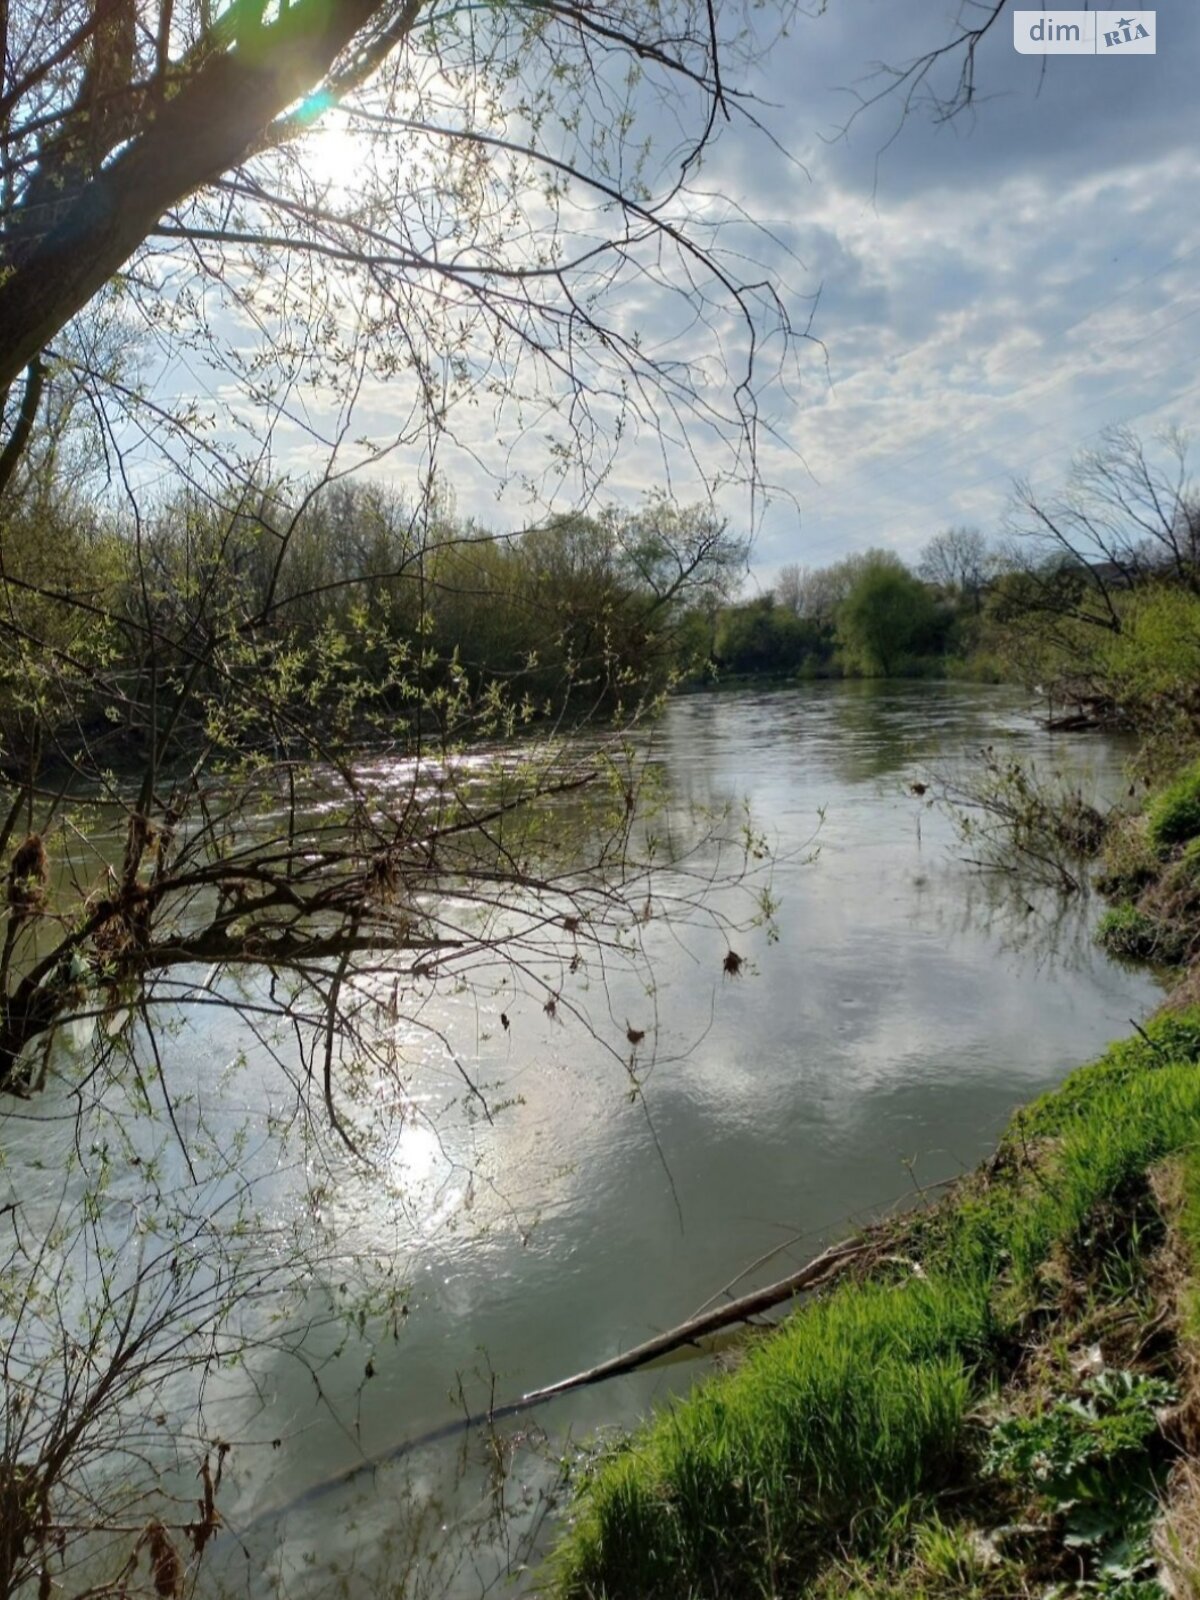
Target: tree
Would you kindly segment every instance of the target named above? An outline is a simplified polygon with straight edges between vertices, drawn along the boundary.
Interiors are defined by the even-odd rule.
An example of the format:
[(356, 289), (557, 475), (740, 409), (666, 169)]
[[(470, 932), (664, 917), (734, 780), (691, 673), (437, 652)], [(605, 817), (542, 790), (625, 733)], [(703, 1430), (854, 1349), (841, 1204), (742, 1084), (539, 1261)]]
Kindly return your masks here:
[(775, 597), (780, 604), (797, 615), (801, 615), (801, 610), (807, 569), (796, 563), (789, 563), (780, 568), (774, 588)]
[(924, 106), (936, 123), (947, 123), (973, 108), (978, 98), (977, 66), (980, 47), (1010, 7), (1010, 0), (973, 0), (958, 7), (951, 36), (903, 64), (880, 63), (873, 72), (880, 85), (869, 93), (854, 90), (856, 104), (846, 128), (862, 113), (888, 99), (898, 101), (901, 125), (914, 106)]
[(1026, 481), (1016, 483), (1008, 520), (1010, 565), (1025, 574), (1033, 601), (1052, 613), (1070, 614), (1086, 624), (1120, 632), (1121, 594), (1148, 580), (1167, 581), (1200, 594), (1200, 497), (1190, 470), (1188, 438), (1173, 428), (1160, 434), (1152, 453), (1130, 428), (1118, 427), (1105, 430), (1098, 445), (1079, 452), (1060, 493), (1043, 497)]
[[(0, 1199), (0, 1354), (8, 1404), (0, 1446), (0, 1595), (75, 1579), (91, 1530), (108, 1526), (118, 1547), (100, 1587), (126, 1588), (139, 1557), (162, 1594), (204, 1553), (221, 1476), (216, 1427), (203, 1412), (159, 1432), (139, 1408), (205, 1392), (212, 1363), (300, 1345), (287, 1296), (308, 1289), (324, 1242), (318, 1228), (287, 1233), (266, 1272), (250, 1244), (268, 1224), (240, 1176), (249, 1129), (208, 1129), (170, 1046), (179, 1021), (219, 1009), (294, 1095), (313, 1191), (386, 1147), (412, 1106), (412, 1065), (397, 1037), (401, 1018), (459, 1078), (463, 1117), (499, 1116), (498, 1098), (430, 1018), (431, 997), (465, 995), (506, 1020), (524, 1006), (592, 1031), (632, 1096), (643, 1095), (629, 1029), (596, 1001), (611, 970), (645, 971), (644, 927), (662, 917), (717, 933), (716, 986), (734, 923), (766, 904), (705, 901), (713, 872), (732, 884), (763, 847), (739, 819), (713, 859), (723, 820), (664, 845), (646, 819), (653, 778), (630, 731), (657, 701), (653, 648), (686, 607), (729, 583), (742, 547), (708, 505), (685, 511), (659, 496), (632, 513), (595, 510), (594, 496), (621, 441), (652, 430), (701, 489), (754, 477), (754, 395), (765, 351), (789, 345), (787, 310), (757, 269), (737, 277), (691, 187), (703, 150), (744, 104), (726, 77), (740, 44), (705, 3), (437, 7), (425, 0), (232, 0), (11, 0), (0, 94), (0, 847), (6, 863), (0, 967), (0, 1091), (7, 1121), (63, 1118), (61, 1203), (21, 1189)], [(445, 489), (454, 453), (529, 491), (531, 528), (498, 535), (455, 517)], [(154, 1482), (170, 1454), (205, 1486), (199, 1514), (173, 1512)], [(409, 478), (404, 496), (347, 487), (346, 473), (394, 450)], [(373, 1281), (326, 1311), (349, 1330), (388, 1310), (387, 1286)], [(667, 96), (693, 134), (655, 158), (643, 115)], [(320, 169), (313, 143), (332, 125), (355, 181)], [(105, 1501), (97, 1464), (128, 1439), (120, 1501)], [(630, 318), (627, 286), (657, 290), (653, 341)], [(575, 738), (596, 708), (620, 703), (625, 729)], [(386, 381), (386, 416), (363, 431), (361, 397)], [(202, 366), (222, 405), (176, 381)], [(280, 456), (300, 439), (306, 470), (287, 473)], [(743, 366), (716, 376), (723, 349), (741, 348)]]
[(852, 562), (854, 558), (822, 568), (811, 568), (793, 563), (782, 566), (774, 590), (781, 606), (798, 618), (820, 625), (832, 623), (837, 607), (845, 597), (852, 580)]
[[(462, 540), (440, 536), (433, 459), (453, 433), (455, 412), (489, 396), (500, 415), (565, 403), (571, 423), (549, 457), (583, 484), (603, 473), (608, 443), (660, 405), (681, 422), (689, 408), (732, 446), (752, 445), (753, 391), (733, 373), (723, 402), (693, 387), (689, 362), (650, 355), (616, 311), (626, 274), (682, 295), (723, 338), (729, 311), (743, 318), (750, 363), (765, 319), (787, 333), (784, 310), (768, 286), (743, 286), (689, 228), (687, 183), (703, 149), (740, 102), (722, 78), (716, 14), (691, 0), (665, 8), (519, 5), (440, 12), (419, 0), (301, 0), (273, 11), (255, 0), (163, 2), (147, 17), (129, 1), (25, 3), (8, 8), (9, 59), (0, 102), (7, 175), (0, 204), (0, 377), (7, 437), (0, 459), (0, 537), (11, 552), (49, 471), (38, 447), (53, 405), (85, 396), (121, 499), (106, 546), (122, 569), (116, 601), (77, 580), (8, 563), (10, 693), (37, 655), (46, 686), (25, 709), (37, 728), (9, 739), (8, 757), (32, 757), (11, 779), (6, 844), (20, 821), (35, 835), (38, 762), (54, 756), (112, 793), (107, 764), (114, 741), (147, 759), (134, 795), (122, 795), (129, 841), (112, 893), (96, 892), (82, 921), (25, 971), (18, 951), (37, 919), (14, 919), (0, 1002), (0, 1083), (26, 1091), (39, 1077), (28, 1051), (60, 1025), (77, 987), (67, 957), (79, 956), (142, 978), (197, 958), (242, 962), (266, 940), (277, 958), (421, 943), (409, 914), (367, 913), (368, 883), (392, 879), (371, 826), (335, 848), (299, 895), (292, 860), (266, 868), (232, 830), (197, 874), (195, 841), (182, 884), (166, 864), (210, 768), (269, 751), (294, 808), (296, 767), (330, 761), (406, 707), (405, 733), (423, 753), (431, 725), (445, 750), (467, 733), (512, 732), (541, 709), (513, 686), (470, 678), (454, 640), (437, 656), (435, 606)], [(340, 516), (334, 484), (354, 402), (367, 374), (388, 378), (405, 397), (393, 443), (424, 443), (426, 475), (405, 529), (386, 532), (352, 573), (338, 569), (311, 530)], [(661, 498), (600, 532), (614, 576), (639, 591), (645, 617), (671, 614), (740, 559), (740, 547), (706, 509), (681, 514)], [(138, 313), (167, 349), (197, 348), (256, 405), (248, 427), (267, 442), (242, 458), (227, 437), (210, 438), (195, 395), (165, 399), (131, 379), (120, 336)], [(624, 56), (654, 96), (674, 84), (689, 94), (696, 135), (680, 168), (626, 162), (638, 121), (632, 106), (607, 127), (606, 63)], [(295, 423), (315, 399), (337, 411), (324, 475), (297, 486), (273, 474), (267, 451), (281, 417)], [(350, 190), (305, 169), (305, 141), (324, 117), (373, 142)], [(179, 470), (191, 498), (168, 511), (146, 503), (146, 453), (129, 445), (132, 425)], [(217, 895), (188, 937), (159, 946), (152, 930), (180, 887), (193, 905)], [(582, 658), (611, 672), (625, 646), (592, 623)], [(251, 906), (219, 862), (232, 851), (256, 882)], [(345, 819), (372, 815), (372, 800), (346, 777)], [(199, 268), (218, 301), (211, 313), (179, 269)], [(576, 618), (558, 686), (579, 680)], [(81, 698), (103, 707), (113, 726), (79, 725)], [(599, 235), (579, 219), (584, 196), (607, 212)], [(33, 613), (73, 619), (56, 643)], [(315, 601), (336, 589), (347, 601), (338, 617)], [(186, 782), (171, 767), (193, 757)]]
[(726, 608), (720, 618), (715, 644), (715, 656), (726, 670), (735, 673), (769, 673), (782, 675), (796, 672), (819, 647), (817, 631), (785, 607), (777, 605), (773, 595), (769, 594)]
[(1154, 583), (1139, 587), (1123, 610), (1120, 633), (1103, 633), (1094, 677), (1123, 721), (1135, 727), (1139, 736), (1139, 762), (1144, 772), (1157, 763), (1165, 773), (1176, 771), (1184, 754), (1200, 742), (1200, 598), (1187, 587)]
[[(688, 185), (704, 147), (743, 103), (721, 72), (740, 47), (700, 0), (672, 0), (666, 7), (534, 4), (439, 9), (427, 0), (300, 0), (274, 9), (256, 1), (161, 0), (148, 14), (131, 0), (19, 0), (6, 10), (9, 65), (0, 99), (5, 178), (0, 205), (0, 393), (6, 400), (1, 487), (39, 430), (48, 388), (82, 385), (96, 404), (162, 436), (172, 418), (188, 449), (213, 450), (195, 394), (156, 399), (67, 336), (84, 309), (142, 324), (160, 347), (196, 348), (248, 399), (247, 437), (261, 444), (267, 416), (313, 430), (313, 403), (296, 399), (303, 386), (325, 393), (330, 445), (349, 438), (347, 405), (370, 378), (392, 383), (392, 430), (370, 448), (452, 439), (458, 413), (481, 402), (495, 410), (503, 459), (525, 431), (552, 431), (553, 450), (527, 469), (531, 483), (572, 470), (597, 483), (621, 434), (664, 415), (701, 417), (708, 431), (701, 478), (737, 469), (713, 442), (751, 448), (755, 386), (692, 381), (713, 350), (690, 331), (691, 351), (651, 354), (625, 316), (620, 291), (633, 280), (698, 309), (717, 346), (728, 314), (742, 321), (750, 364), (765, 333), (788, 334), (785, 308), (765, 282), (737, 279), (690, 214)], [(641, 116), (659, 95), (674, 93), (693, 120), (693, 143), (655, 165), (644, 144)], [(352, 187), (312, 170), (313, 141), (330, 128), (356, 178)], [(629, 63), (625, 110), (609, 118), (607, 90), (614, 62)]]
[(720, 517), (711, 505), (700, 503), (679, 507), (660, 491), (650, 494), (640, 510), (625, 515), (615, 510), (608, 515), (623, 563), (632, 579), (648, 593), (654, 613), (678, 614), (690, 605), (716, 603), (729, 598), (740, 582), (749, 551), (749, 541), (730, 532), (727, 519)]
[(993, 562), (986, 538), (978, 530), (957, 526), (935, 535), (922, 549), (917, 568), (919, 576), (927, 582), (971, 603), (976, 612), (980, 611), (983, 589)]
[(1074, 714), (1117, 719), (1130, 693), (1125, 664), (1114, 678), (1111, 663), (1128, 658), (1119, 641), (1134, 615), (1144, 618), (1167, 610), (1138, 600), (1144, 590), (1171, 589), (1193, 597), (1200, 595), (1200, 503), (1189, 463), (1188, 440), (1177, 430), (1166, 430), (1149, 447), (1128, 428), (1105, 431), (1097, 445), (1078, 454), (1061, 488), (1043, 493), (1027, 482), (1016, 483), (1007, 519), (1007, 533), (989, 598), (989, 612), (1001, 628), (1014, 669), (1029, 682), (1039, 684), (1051, 700), (1074, 708)]
[(811, 568), (793, 563), (781, 568), (775, 592), (781, 604), (801, 619), (823, 626), (833, 626), (838, 608), (848, 596), (858, 579), (879, 559), (892, 559), (889, 553), (873, 549), (853, 553), (827, 566)]
[(937, 610), (928, 589), (892, 554), (880, 551), (872, 553), (837, 613), (838, 638), (845, 650), (868, 672), (891, 677), (902, 665), (904, 658), (927, 650), (936, 642)]

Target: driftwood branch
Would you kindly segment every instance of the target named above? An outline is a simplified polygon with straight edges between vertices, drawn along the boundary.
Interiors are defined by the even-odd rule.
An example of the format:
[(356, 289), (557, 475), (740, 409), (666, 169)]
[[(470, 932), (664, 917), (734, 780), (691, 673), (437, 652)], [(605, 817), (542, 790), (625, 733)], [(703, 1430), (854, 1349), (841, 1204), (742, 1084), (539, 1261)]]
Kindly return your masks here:
[(686, 1345), (743, 1322), (829, 1280), (865, 1254), (869, 1241), (861, 1236), (828, 1248), (794, 1273), (763, 1288), (713, 1308), (598, 1365), (553, 1384), (527, 1393), (517, 1404), (522, 1408), (539, 1404), (564, 1393), (631, 1372)]
[(400, 1459), (421, 1448), (465, 1432), (506, 1420), (562, 1395), (640, 1369), (677, 1350), (750, 1319), (797, 1296), (826, 1284), (863, 1258), (879, 1244), (874, 1229), (827, 1248), (796, 1271), (774, 1283), (706, 1311), (610, 1359), (547, 1386), (527, 1392), (518, 1399), (480, 1413), (456, 1419), (401, 1442), (343, 1472), (314, 1485), (280, 1507), (262, 1513), (240, 1532), (245, 1533), (297, 1510), (352, 1482), (359, 1475)]

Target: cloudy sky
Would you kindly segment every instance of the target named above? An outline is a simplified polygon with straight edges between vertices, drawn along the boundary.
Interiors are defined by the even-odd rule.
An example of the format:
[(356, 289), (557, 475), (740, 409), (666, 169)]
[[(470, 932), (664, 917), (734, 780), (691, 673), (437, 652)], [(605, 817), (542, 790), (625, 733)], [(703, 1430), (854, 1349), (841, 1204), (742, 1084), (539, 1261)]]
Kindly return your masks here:
[[(1157, 54), (1125, 57), (1019, 55), (1008, 12), (984, 39), (977, 58), (977, 105), (943, 124), (918, 97), (907, 116), (894, 93), (850, 120), (856, 107), (883, 87), (878, 64), (899, 67), (955, 36), (957, 16), (984, 15), (968, 0), (809, 0), (778, 39), (781, 6), (769, 1), (751, 11), (763, 48), (730, 76), (757, 97), (771, 140), (736, 122), (725, 128), (701, 176), (706, 216), (728, 221), (722, 242), (767, 269), (799, 326), (812, 314), (812, 334), (788, 383), (769, 384), (761, 395), (760, 471), (773, 490), (759, 519), (750, 588), (768, 586), (781, 563), (825, 564), (853, 551), (884, 544), (911, 558), (934, 532), (959, 522), (997, 530), (1014, 477), (1049, 488), (1062, 481), (1074, 453), (1111, 425), (1128, 421), (1142, 430), (1200, 422), (1200, 106), (1194, 86), (1200, 62), (1200, 7), (1192, 0), (1168, 0), (1157, 10)], [(466, 455), (448, 465), (460, 508), (499, 529), (520, 528), (530, 515), (518, 492), (502, 496)], [(649, 429), (625, 438), (603, 495), (632, 504), (663, 478), (663, 460)], [(355, 427), (384, 438), (401, 402), (398, 393), (379, 385), (363, 393)], [(671, 321), (666, 294), (651, 287), (624, 308), (630, 326), (653, 332)], [(514, 451), (484, 407), (475, 415), (473, 448), (510, 459)], [(355, 161), (333, 127), (324, 133), (327, 157), (352, 175)], [(294, 429), (292, 466), (312, 471), (312, 437)], [(377, 469), (406, 485), (414, 466), (395, 453)], [(747, 525), (747, 497), (730, 493), (722, 503), (735, 525)], [(205, 380), (173, 352), (175, 380), (187, 387)], [(679, 133), (661, 113), (657, 128), (666, 160)], [(519, 446), (525, 462), (546, 445), (536, 432)], [(936, 86), (947, 92), (960, 65), (956, 56)], [(672, 486), (689, 499), (686, 472)]]
[(859, 93), (871, 94), (875, 62), (901, 64), (950, 35), (953, 11), (939, 0), (831, 0), (824, 15), (799, 16), (787, 40), (772, 51), (752, 84), (772, 105), (770, 125), (807, 171), (756, 144), (751, 160), (726, 140), (709, 175), (784, 243), (804, 268), (786, 267), (792, 285), (820, 295), (813, 326), (825, 346), (807, 359), (801, 393), (765, 405), (785, 442), (764, 451), (764, 472), (796, 496), (798, 509), (779, 501), (765, 517), (755, 553), (756, 576), (764, 585), (783, 561), (822, 563), (877, 542), (911, 556), (935, 530), (960, 521), (995, 528), (1014, 475), (1049, 485), (1060, 481), (1073, 453), (1108, 425), (1128, 421), (1145, 430), (1200, 420), (1200, 106), (1193, 87), (1200, 62), (1200, 9), (1190, 0), (1169, 0), (1157, 10), (1158, 54), (1131, 59), (1023, 56), (1014, 51), (1011, 17), (1004, 17), (984, 42), (978, 60), (979, 105), (945, 127), (917, 106), (897, 131), (900, 105), (890, 97), (839, 136)]

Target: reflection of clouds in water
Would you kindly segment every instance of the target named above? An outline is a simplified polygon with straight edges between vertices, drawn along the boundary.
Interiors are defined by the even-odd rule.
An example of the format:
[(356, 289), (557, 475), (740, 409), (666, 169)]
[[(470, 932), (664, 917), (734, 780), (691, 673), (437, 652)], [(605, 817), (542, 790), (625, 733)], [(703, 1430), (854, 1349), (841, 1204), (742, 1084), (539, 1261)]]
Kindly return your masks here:
[[(481, 966), (469, 993), (422, 989), (416, 1019), (379, 1016), (402, 1049), (395, 1079), (378, 1086), (386, 1189), (343, 1162), (328, 1206), (347, 1258), (394, 1261), (412, 1288), (412, 1313), (397, 1344), (380, 1351), (363, 1418), (364, 1437), (379, 1448), (452, 1415), (456, 1373), (485, 1405), (490, 1362), (504, 1397), (586, 1365), (685, 1315), (787, 1229), (817, 1233), (897, 1195), (906, 1184), (903, 1162), (918, 1154), (935, 1175), (978, 1156), (1011, 1104), (1046, 1084), (1141, 1012), (1154, 988), (1143, 975), (1116, 971), (1091, 944), (1082, 903), (1055, 927), (1049, 908), (1035, 902), (1051, 965), (1016, 906), (957, 862), (952, 828), (904, 792), (941, 745), (961, 752), (1010, 730), (1016, 751), (1042, 752), (1050, 743), (1010, 691), (953, 685), (834, 686), (673, 702), (650, 742), (668, 778), (665, 819), (689, 839), (688, 801), (717, 806), (749, 796), (756, 823), (778, 836), (779, 945), (752, 933), (736, 944), (760, 975), (725, 978), (721, 936), (695, 928), (682, 937), (657, 919), (640, 929), (655, 968), (652, 994), (620, 960), (607, 975), (590, 965), (570, 993), (587, 1009), (591, 1028), (567, 1025), (565, 998), (548, 1018), (539, 986)], [(456, 1445), (421, 1458), (420, 1493), (444, 1506), (447, 1531), (431, 1541), (450, 1549), (482, 1486), (456, 1489)], [(297, 1491), (314, 1477), (310, 1454), (339, 1460), (349, 1447), (312, 1409), (311, 1386), (280, 1373), (281, 1403), (314, 1418), (313, 1432), (283, 1467)], [(627, 1419), (645, 1395), (636, 1386), (570, 1402), (560, 1419)], [(1116, 747), (1092, 740), (1053, 744), (1106, 782), (1120, 769)], [(388, 1471), (365, 1499), (362, 1527), (395, 1527), (394, 1476)], [(331, 1550), (342, 1544), (348, 1499), (313, 1512)], [(800, 865), (800, 846), (822, 804), (830, 807), (816, 865)], [(634, 1068), (646, 1095), (631, 1100), (625, 1024), (648, 1029)], [(465, 1087), (459, 1066), (503, 1109), (489, 1123)], [(363, 1370), (357, 1350), (329, 1389), (355, 1395)], [(288, 1559), (299, 1562), (304, 1540), (292, 1530)], [(457, 1066), (437, 1034), (444, 1029), (460, 1052)]]
[[(1150, 984), (1142, 973), (1118, 974), (1091, 942), (1092, 909), (1081, 896), (1067, 903), (1041, 890), (1015, 895), (1010, 885), (980, 877), (956, 859), (957, 838), (950, 822), (903, 792), (944, 737), (959, 751), (1007, 736), (1017, 751), (1051, 756), (1091, 787), (1117, 793), (1123, 749), (1106, 740), (1052, 740), (1010, 691), (939, 686), (862, 685), (683, 705), (666, 758), (671, 766), (677, 744), (691, 794), (739, 777), (760, 819), (783, 829), (827, 799), (829, 810), (815, 866), (780, 865), (776, 873), (780, 945), (758, 953), (761, 978), (722, 995), (710, 1036), (678, 1070), (679, 1081), (724, 1128), (749, 1127), (764, 1116), (792, 1123), (869, 1115), (872, 1096), (902, 1083), (958, 1086), (998, 1076), (1043, 1083), (1069, 1057), (1084, 1014), (1089, 1035), (1111, 1014), (1113, 1030), (1142, 1007)], [(665, 1007), (675, 977), (659, 974)], [(1041, 1026), (1030, 1038), (1032, 1013)]]

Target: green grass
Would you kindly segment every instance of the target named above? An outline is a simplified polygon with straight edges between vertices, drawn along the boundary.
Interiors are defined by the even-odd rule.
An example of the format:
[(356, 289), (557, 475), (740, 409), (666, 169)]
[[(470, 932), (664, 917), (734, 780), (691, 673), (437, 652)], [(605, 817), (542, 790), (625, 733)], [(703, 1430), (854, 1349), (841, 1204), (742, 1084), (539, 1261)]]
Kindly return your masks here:
[(705, 1384), (600, 1469), (559, 1563), (563, 1593), (668, 1596), (753, 1592), (760, 1575), (810, 1566), (832, 1537), (854, 1525), (857, 1538), (870, 1540), (893, 1515), (894, 1507), (938, 1486), (953, 1469), (962, 1423), (973, 1393), (973, 1369), (984, 1356), (993, 1333), (986, 1283), (967, 1280), (842, 1288), (793, 1321), (786, 1335), (759, 1343), (735, 1375)]
[(1200, 1062), (1200, 1009), (1191, 1012), (1167, 1013), (1153, 1021), (1145, 1032), (1113, 1043), (1098, 1060), (1074, 1070), (1058, 1088), (1025, 1106), (1013, 1120), (1002, 1141), (1003, 1149), (1013, 1155), (1027, 1155), (1031, 1141), (1059, 1138), (1064, 1132), (1093, 1120), (1098, 1100), (1145, 1078), (1147, 1074), (1170, 1064), (1194, 1064)]
[(1200, 1142), (1182, 1153), (1175, 1167), (1178, 1189), (1176, 1208), (1172, 1220), (1174, 1233), (1190, 1269), (1186, 1275), (1190, 1280), (1179, 1295), (1182, 1331), (1193, 1344), (1200, 1345)]
[(813, 1600), (1008, 1600), (1027, 1591), (1018, 1565), (981, 1546), (969, 1527), (946, 1521), (936, 1513), (924, 1519), (914, 1519), (909, 1539), (885, 1565), (852, 1557), (832, 1563), (808, 1591)]
[(1147, 810), (1147, 829), (1150, 843), (1162, 852), (1200, 836), (1200, 762), (1186, 769), (1169, 785), (1155, 796)]
[(1102, 893), (1118, 902), (1100, 918), (1094, 937), (1114, 957), (1169, 966), (1190, 964), (1200, 951), (1200, 763), (1194, 763), (1150, 799), (1142, 816), (1110, 814), (1105, 824), (1104, 869), (1094, 881)]
[(692, 1600), (802, 1593), (837, 1565), (885, 1550), (962, 1466), (969, 1419), (1023, 1321), (1045, 1298), (1045, 1274), (1065, 1255), (1100, 1273), (1104, 1267), (1106, 1213), (1122, 1216), (1152, 1165), (1173, 1154), (1195, 1175), (1193, 1224), (1200, 1244), (1200, 1013), (1161, 1019), (1141, 1038), (1119, 1044), (1013, 1120), (996, 1174), (970, 1182), (950, 1205), (909, 1225), (900, 1249), (920, 1261), (920, 1273), (890, 1264), (879, 1281), (848, 1283), (799, 1310), (777, 1334), (755, 1345), (738, 1371), (707, 1380), (596, 1465), (579, 1486), (574, 1518), (547, 1571), (549, 1590), (563, 1600)]
[(1200, 1146), (1193, 1146), (1182, 1158), (1180, 1165), (1182, 1201), (1176, 1227), (1194, 1265), (1200, 1268)]
[(1174, 949), (1174, 943), (1156, 920), (1130, 904), (1124, 903), (1111, 908), (1099, 920), (1095, 933), (1096, 942), (1110, 954), (1122, 958), (1147, 961), (1170, 959), (1164, 952), (1167, 947)]

